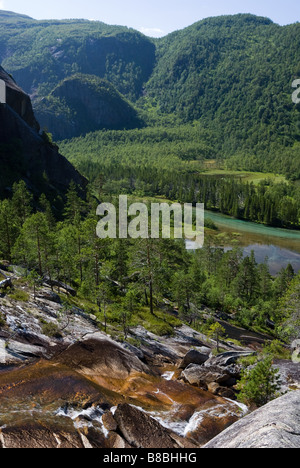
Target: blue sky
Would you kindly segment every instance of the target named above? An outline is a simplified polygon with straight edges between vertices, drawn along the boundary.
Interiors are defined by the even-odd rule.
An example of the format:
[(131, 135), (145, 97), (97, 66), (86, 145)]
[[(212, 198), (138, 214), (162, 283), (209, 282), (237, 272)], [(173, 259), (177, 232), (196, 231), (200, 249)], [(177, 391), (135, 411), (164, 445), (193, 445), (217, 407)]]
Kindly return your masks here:
[(26, 14), (37, 19), (83, 18), (103, 21), (108, 24), (117, 24), (132, 27), (150, 35), (158, 37), (190, 25), (197, 21), (210, 16), (216, 16), (225, 14), (250, 13), (271, 18), (275, 22), (281, 24), (288, 24), (300, 21), (300, 0), (85, 0), (53, 0), (46, 2), (39, 0), (0, 0), (0, 9)]

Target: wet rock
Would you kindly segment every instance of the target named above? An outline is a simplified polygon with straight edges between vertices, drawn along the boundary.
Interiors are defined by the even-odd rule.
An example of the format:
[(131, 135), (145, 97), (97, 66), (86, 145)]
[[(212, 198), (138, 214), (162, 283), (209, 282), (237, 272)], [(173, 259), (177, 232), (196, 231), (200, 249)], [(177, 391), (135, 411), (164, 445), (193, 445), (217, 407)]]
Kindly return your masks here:
[(111, 432), (108, 437), (107, 441), (106, 442), (106, 446), (107, 448), (118, 449), (127, 449), (132, 447), (118, 434), (114, 432)]
[(233, 400), (236, 399), (236, 396), (234, 391), (230, 388), (221, 386), (217, 383), (215, 382), (213, 382), (208, 384), (208, 391), (215, 395), (220, 396), (224, 398), (228, 398)]
[(127, 442), (134, 448), (180, 448), (185, 447), (186, 442), (191, 446), (191, 442), (187, 442), (182, 438), (171, 431), (161, 426), (159, 422), (153, 419), (145, 413), (127, 404), (119, 405), (115, 413), (114, 418), (118, 424), (118, 428)]
[(186, 428), (185, 433), (186, 436), (197, 443), (200, 447), (216, 436), (218, 434), (223, 431), (238, 420), (234, 406), (227, 405), (220, 403), (218, 407), (205, 407), (195, 412)]
[(178, 368), (185, 369), (191, 364), (201, 365), (205, 363), (209, 358), (207, 354), (203, 354), (200, 352), (196, 350), (190, 350), (186, 355), (181, 362)]
[(116, 431), (118, 426), (111, 412), (107, 412), (103, 415), (102, 420), (103, 424), (106, 430), (109, 431)]
[(2, 428), (0, 431), (0, 444), (1, 448), (6, 448), (10, 449), (17, 448), (74, 448), (84, 448), (81, 438), (74, 428), (74, 432), (63, 432), (59, 430), (52, 430), (38, 423), (31, 425), (21, 426), (10, 428)]
[(277, 448), (300, 448), (300, 391), (295, 391), (287, 394), (282, 397), (275, 400), (239, 421), (205, 445), (204, 448)]
[(83, 428), (80, 428), (79, 433), (84, 448), (90, 448), (101, 449), (106, 447), (106, 439), (105, 437), (98, 428), (96, 428), (91, 425), (90, 425)]
[(65, 365), (87, 376), (93, 376), (97, 379), (97, 376), (116, 379), (126, 379), (132, 373), (141, 373), (152, 374), (149, 368), (144, 364), (132, 353), (124, 349), (115, 342), (111, 340), (105, 335), (101, 333), (95, 333), (87, 337), (84, 341), (78, 342), (72, 345), (59, 356), (59, 361)]

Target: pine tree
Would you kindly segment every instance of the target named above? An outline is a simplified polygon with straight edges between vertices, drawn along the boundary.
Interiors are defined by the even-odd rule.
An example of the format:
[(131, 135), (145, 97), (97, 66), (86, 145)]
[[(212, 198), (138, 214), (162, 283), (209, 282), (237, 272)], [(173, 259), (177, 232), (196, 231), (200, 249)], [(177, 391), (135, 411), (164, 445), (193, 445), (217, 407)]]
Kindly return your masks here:
[(243, 373), (241, 381), (239, 383), (238, 388), (241, 392), (239, 395), (239, 400), (249, 405), (256, 405), (257, 407), (261, 407), (277, 397), (280, 389), (280, 377), (278, 374), (278, 369), (273, 368), (271, 355), (264, 360), (260, 362), (252, 369), (246, 369)]

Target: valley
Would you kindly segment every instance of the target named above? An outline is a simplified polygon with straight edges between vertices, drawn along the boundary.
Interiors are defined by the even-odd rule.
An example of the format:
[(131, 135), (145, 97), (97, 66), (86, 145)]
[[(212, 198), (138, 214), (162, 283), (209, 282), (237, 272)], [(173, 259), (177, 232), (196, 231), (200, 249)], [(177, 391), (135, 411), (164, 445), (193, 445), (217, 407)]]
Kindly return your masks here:
[[(272, 447), (299, 447), (299, 419), (300, 381), (299, 367), (300, 307), (300, 104), (292, 99), (292, 84), (299, 75), (299, 22), (283, 27), (266, 18), (245, 13), (208, 18), (156, 40), (131, 28), (87, 20), (37, 20), (25, 15), (0, 10), (0, 318), (0, 448), (200, 449), (213, 446)], [(154, 202), (205, 204), (205, 242), (201, 250), (185, 239), (101, 237), (97, 236), (97, 206), (109, 202), (118, 214), (120, 195), (126, 195), (131, 202), (142, 201), (148, 207)], [(133, 216), (125, 213), (127, 223)]]

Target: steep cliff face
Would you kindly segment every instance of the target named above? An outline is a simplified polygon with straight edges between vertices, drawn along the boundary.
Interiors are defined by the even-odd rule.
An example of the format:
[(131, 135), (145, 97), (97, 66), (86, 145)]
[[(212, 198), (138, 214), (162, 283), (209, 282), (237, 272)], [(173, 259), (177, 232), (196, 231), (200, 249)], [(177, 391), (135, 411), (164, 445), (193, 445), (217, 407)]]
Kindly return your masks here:
[(17, 85), (14, 80), (0, 67), (0, 79), (6, 83), (6, 104), (0, 104), (0, 196), (9, 195), (13, 183), (23, 179), (36, 197), (45, 192), (53, 200), (59, 195), (63, 195), (67, 190), (72, 180), (84, 189), (86, 181), (64, 157), (60, 155), (56, 146), (50, 144), (39, 133), (39, 125), (35, 118), (32, 108), (30, 99)]
[(6, 84), (6, 99), (7, 105), (13, 109), (28, 125), (38, 132), (40, 128), (38, 123), (35, 118), (29, 96), (23, 92), (23, 91), (16, 83), (8, 73), (0, 66), (0, 80), (3, 80)]

